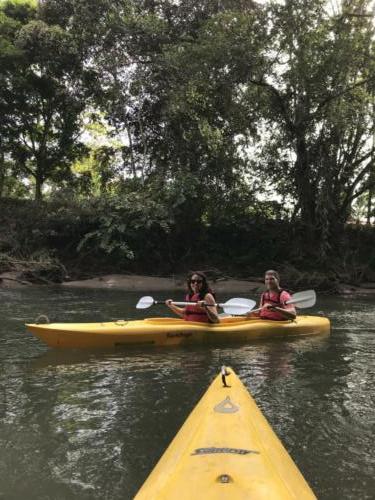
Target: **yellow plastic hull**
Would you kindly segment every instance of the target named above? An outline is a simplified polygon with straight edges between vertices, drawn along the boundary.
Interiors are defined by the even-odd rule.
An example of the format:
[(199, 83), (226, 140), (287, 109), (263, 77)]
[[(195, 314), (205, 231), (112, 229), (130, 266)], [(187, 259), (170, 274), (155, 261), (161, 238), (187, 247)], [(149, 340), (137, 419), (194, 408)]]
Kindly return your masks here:
[(255, 319), (233, 318), (223, 319), (220, 324), (206, 324), (170, 318), (152, 318), (143, 320), (96, 323), (61, 323), (39, 324), (27, 324), (27, 329), (51, 347), (80, 348), (111, 347), (119, 345), (151, 345), (162, 346), (201, 343), (244, 342), (257, 338), (295, 336), (330, 333), (330, 323), (327, 318), (310, 316), (300, 316), (294, 321), (272, 321)]
[(186, 421), (153, 470), (136, 496), (135, 500), (171, 499), (186, 500), (196, 499), (229, 500), (249, 499), (256, 500), (280, 500), (287, 499), (304, 500), (316, 498), (314, 494), (291, 458), (244, 386), (231, 369), (227, 370), (232, 373), (227, 379), (228, 387), (223, 387), (220, 374), (213, 382)]

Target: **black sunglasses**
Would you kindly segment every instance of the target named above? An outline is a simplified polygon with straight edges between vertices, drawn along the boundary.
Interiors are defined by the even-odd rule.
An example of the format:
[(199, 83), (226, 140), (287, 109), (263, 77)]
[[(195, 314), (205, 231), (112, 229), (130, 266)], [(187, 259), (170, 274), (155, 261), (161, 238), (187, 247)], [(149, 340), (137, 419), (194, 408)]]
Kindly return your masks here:
[(203, 282), (203, 280), (201, 279), (192, 279), (191, 278), (190, 283), (194, 284), (192, 283), (196, 283), (199, 284)]

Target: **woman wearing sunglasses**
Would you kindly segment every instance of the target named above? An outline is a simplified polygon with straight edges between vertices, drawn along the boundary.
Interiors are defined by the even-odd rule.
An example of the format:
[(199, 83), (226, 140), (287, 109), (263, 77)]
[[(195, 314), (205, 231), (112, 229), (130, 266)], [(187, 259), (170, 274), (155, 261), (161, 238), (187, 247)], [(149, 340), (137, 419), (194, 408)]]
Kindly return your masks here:
[(188, 292), (185, 299), (188, 302), (197, 303), (195, 304), (188, 305), (183, 308), (177, 306), (173, 304), (171, 299), (166, 300), (166, 305), (174, 312), (185, 320), (190, 321), (208, 323), (217, 323), (220, 321), (215, 303), (215, 299), (211, 290), (208, 284), (207, 279), (204, 273), (199, 271), (197, 271), (190, 274), (187, 280), (187, 284)]

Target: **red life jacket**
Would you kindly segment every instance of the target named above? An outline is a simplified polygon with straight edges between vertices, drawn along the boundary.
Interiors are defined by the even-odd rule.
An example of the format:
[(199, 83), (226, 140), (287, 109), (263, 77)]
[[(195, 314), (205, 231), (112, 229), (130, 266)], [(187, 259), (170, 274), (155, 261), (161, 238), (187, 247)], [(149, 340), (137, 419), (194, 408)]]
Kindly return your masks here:
[[(272, 298), (269, 291), (264, 292), (261, 297), (261, 307), (266, 303), (270, 303), (276, 307), (284, 308), (284, 304), (280, 302), (280, 297), (283, 292), (290, 293), (285, 290), (280, 290), (280, 291), (271, 293), (277, 297)], [(286, 319), (282, 314), (277, 311), (261, 310), (260, 313), (260, 318), (265, 319), (277, 321), (282, 321)]]
[[(198, 306), (193, 304), (185, 306), (185, 310), (183, 318), (186, 321), (191, 321), (207, 323), (210, 322), (207, 313)], [(191, 296), (186, 295), (185, 300), (187, 302), (197, 302), (202, 300), (198, 293)]]
[(281, 289), (278, 293), (277, 298), (277, 300), (271, 299), (271, 295), (269, 291), (264, 292), (261, 297), (261, 306), (263, 306), (265, 302), (271, 303), (275, 305), (275, 307), (283, 307), (283, 305), (280, 301), (280, 297), (283, 292), (287, 290), (285, 290)]

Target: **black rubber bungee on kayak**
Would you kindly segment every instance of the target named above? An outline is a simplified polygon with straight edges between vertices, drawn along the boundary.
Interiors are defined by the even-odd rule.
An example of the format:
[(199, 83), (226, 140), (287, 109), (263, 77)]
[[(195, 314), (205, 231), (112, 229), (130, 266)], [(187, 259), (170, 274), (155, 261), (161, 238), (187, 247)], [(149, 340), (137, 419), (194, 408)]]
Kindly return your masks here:
[(47, 315), (44, 315), (42, 314), (38, 316), (37, 317), (35, 320), (35, 324), (49, 324), (50, 322), (50, 321)]
[(231, 373), (227, 371), (225, 366), (223, 365), (221, 368), (221, 378), (223, 383), (223, 387), (229, 387), (226, 382), (226, 377)]

